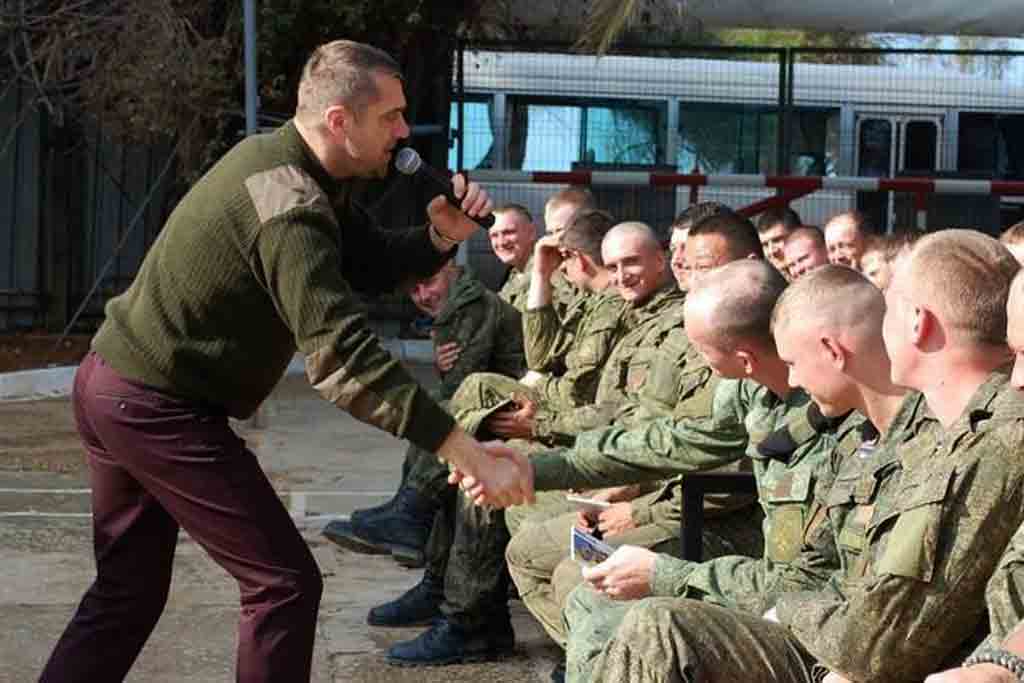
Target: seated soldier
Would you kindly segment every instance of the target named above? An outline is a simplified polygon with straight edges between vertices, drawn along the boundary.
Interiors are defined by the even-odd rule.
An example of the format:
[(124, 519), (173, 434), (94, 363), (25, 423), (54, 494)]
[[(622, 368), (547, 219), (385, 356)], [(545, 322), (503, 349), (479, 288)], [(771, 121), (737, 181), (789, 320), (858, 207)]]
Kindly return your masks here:
[(902, 434), (888, 440), (880, 459), (899, 472), (880, 481), (873, 469), (856, 482), (851, 495), (871, 499), (845, 539), (854, 560), (832, 577), (826, 590), (785, 593), (777, 598), (773, 623), (758, 616), (684, 599), (646, 599), (631, 608), (594, 666), (593, 681), (708, 681), (731, 680), (810, 683), (828, 672), (825, 681), (889, 682), (920, 681), (974, 643), (983, 620), (985, 583), (996, 569), (1001, 552), (1024, 519), (1024, 459), (1018, 457), (1024, 440), (1024, 401), (1010, 385), (1006, 371), (1006, 303), (1010, 282), (1019, 266), (1008, 251), (992, 239), (973, 231), (948, 230), (923, 237), (906, 258), (899, 261), (887, 294), (882, 336), (890, 359), (892, 382), (923, 392), (912, 400)]
[(803, 224), (799, 216), (791, 207), (785, 207), (768, 209), (761, 214), (757, 222), (756, 227), (766, 259), (787, 279), (791, 279), (788, 274), (784, 252), (784, 243), (787, 236), (794, 230)]
[[(446, 372), (442, 372), (438, 398), (447, 403), (465, 378), (475, 372), (487, 370), (517, 377), (523, 369), (522, 328), (518, 311), (491, 292), (466, 269), (449, 260), (435, 275), (414, 283), (409, 293), (416, 307), (433, 318), (434, 345), (458, 344), (462, 351)], [(447, 470), (434, 455), (410, 444), (402, 469), (402, 481), (394, 498), (381, 506), (353, 512), (350, 521), (334, 520), (322, 531), (328, 539), (345, 547), (362, 552), (392, 554), (399, 562), (408, 566), (423, 566), (422, 549), (430, 532), (436, 507), (431, 494), (438, 496), (447, 490)]]
[[(818, 467), (836, 443), (835, 426), (810, 409), (806, 394), (788, 387), (786, 366), (779, 359), (768, 329), (771, 308), (786, 284), (779, 273), (763, 261), (747, 259), (729, 264), (698, 282), (686, 305), (686, 323), (693, 345), (699, 349), (715, 372), (726, 378), (718, 382), (706, 416), (656, 420), (633, 429), (612, 428), (582, 434), (570, 450), (536, 454), (529, 460), (537, 490), (581, 488), (647, 480), (673, 473), (687, 473), (711, 469), (750, 456), (764, 511), (764, 536), (771, 563), (786, 564), (794, 558), (811, 501)], [(483, 502), (472, 483), (462, 482), (477, 502)], [(725, 290), (718, 295), (701, 294), (705, 291)]]
[[(526, 396), (553, 413), (583, 405), (593, 401), (601, 371), (619, 333), (624, 303), (611, 287), (611, 276), (601, 261), (600, 243), (614, 222), (608, 214), (597, 210), (580, 212), (563, 234), (566, 244), (560, 248), (549, 235), (536, 243), (539, 256), (532, 258), (533, 270), (542, 269), (541, 277), (531, 279), (531, 288), (544, 291), (525, 314), (522, 326), (510, 338), (520, 339), (525, 329), (529, 357), (549, 353), (536, 348), (565, 328), (551, 302), (550, 273), (561, 266), (574, 284), (590, 293), (577, 320), (578, 334), (573, 337), (578, 342), (565, 353), (564, 373), (559, 376), (537, 374), (532, 377), (532, 387), (518, 381), (519, 374), (504, 372), (484, 372), (489, 367), (481, 363), (457, 374), (457, 381), (445, 382), (444, 399), (451, 399), (461, 385), (460, 396), (476, 392), (496, 397), (495, 401), (520, 395)], [(435, 521), (434, 514), (450, 494), (446, 489), (447, 468), (441, 461), (412, 450), (404, 468), (413, 474), (405, 477), (398, 497), (405, 503), (400, 510), (382, 508), (383, 516), (364, 517), (365, 511), (356, 511), (351, 522), (332, 522), (327, 531), (330, 538), (356, 551), (373, 552), (382, 547), (390, 548), (398, 561), (409, 566), (423, 566), (425, 548)], [(423, 584), (435, 587), (429, 594), (440, 596), (444, 573), (443, 562), (425, 573)], [(370, 618), (376, 625), (389, 625), (388, 617), (377, 615)], [(439, 529), (434, 543), (448, 543), (448, 535)], [(447, 517), (437, 520), (437, 525), (446, 527), (450, 522)], [(465, 410), (465, 399), (453, 403)], [(470, 359), (477, 354), (467, 347)], [(465, 367), (459, 355), (458, 367)]]
[[(641, 420), (657, 414), (669, 414), (687, 394), (680, 392), (689, 356), (680, 341), (682, 293), (674, 287), (663, 287), (666, 264), (662, 247), (648, 226), (638, 223), (623, 223), (610, 230), (602, 242), (602, 257), (606, 267), (613, 268), (619, 295), (627, 302), (629, 327), (616, 344), (602, 370), (596, 393), (596, 404), (557, 412), (547, 420), (526, 397), (519, 398), (517, 407), (490, 417), (481, 428), (507, 438), (541, 437), (571, 439), (587, 423), (607, 424), (614, 420)], [(512, 649), (514, 641), (507, 605), (509, 577), (504, 557), (508, 534), (503, 511), (474, 507), (471, 501), (460, 495), (455, 507), (455, 521), (445, 571), (443, 603), (432, 607), (441, 614), (430, 629), (414, 640), (392, 646), (387, 655), (388, 662), (404, 666), (419, 666), (498, 657)], [(436, 597), (421, 584), (395, 601), (373, 609), (372, 615), (387, 617), (389, 625), (402, 625), (414, 617), (421, 618)], [(666, 345), (678, 350), (671, 363), (659, 364), (659, 350)], [(702, 368), (689, 390), (698, 392), (706, 382), (708, 374)], [(469, 383), (465, 383), (453, 400), (453, 406), (461, 405)], [(479, 398), (471, 395), (465, 399), (477, 407)], [(461, 411), (456, 411), (457, 418), (471, 427)], [(546, 434), (537, 430), (538, 425), (552, 428)]]
[[(1017, 530), (986, 587), (986, 601), (990, 632), (988, 637), (960, 668), (929, 676), (925, 683), (1016, 683), (1024, 679), (1024, 638), (1024, 540), (1024, 525)], [(1014, 357), (1011, 385), (1018, 391), (1024, 390), (1024, 270), (1014, 277), (1008, 300), (1007, 311), (1008, 325), (1007, 340)], [(999, 240), (1009, 248), (1005, 232)], [(1024, 228), (1020, 232), (1024, 238)]]
[(801, 275), (830, 262), (824, 237), (820, 229), (814, 226), (803, 226), (792, 231), (786, 238), (784, 244), (784, 252), (787, 272), (791, 281), (798, 279)]
[(874, 235), (867, 239), (860, 261), (860, 270), (874, 285), (884, 292), (891, 280), (893, 264), (898, 257), (907, 250), (923, 234), (916, 231), (910, 231), (883, 235)]
[[(570, 559), (567, 541), (572, 526), (600, 532), (605, 540), (613, 545), (631, 544), (675, 555), (680, 550), (679, 533), (683, 492), (680, 479), (675, 479), (649, 493), (637, 497), (637, 487), (615, 487), (589, 496), (611, 503), (606, 510), (584, 514), (577, 513), (575, 504), (566, 501), (563, 492), (545, 492), (540, 494), (536, 505), (510, 508), (506, 513), (506, 522), (513, 536), (506, 553), (509, 569), (524, 603), (559, 645), (565, 646), (565, 629), (561, 614), (565, 598), (582, 580), (578, 565)], [(718, 204), (695, 205), (698, 221), (689, 229), (690, 235), (684, 252), (691, 264), (687, 271), (697, 277), (707, 269), (737, 260), (760, 257), (760, 247), (756, 231), (750, 222)], [(706, 495), (704, 510), (708, 522), (704, 529), (702, 553), (708, 558), (728, 554), (761, 555), (763, 542), (752, 496), (730, 495)], [(712, 381), (699, 392), (684, 390), (690, 396), (680, 401), (674, 413), (675, 417), (704, 415), (714, 390)], [(676, 222), (689, 221), (689, 216), (684, 212)]]
[(525, 309), (525, 297), (529, 282), (529, 262), (537, 236), (537, 230), (530, 212), (524, 207), (518, 204), (506, 204), (494, 209), (495, 223), (489, 229), (488, 233), (493, 252), (500, 262), (508, 267), (505, 280), (498, 293), (499, 297), (521, 312)]
[[(578, 212), (598, 209), (594, 196), (588, 188), (581, 186), (569, 186), (554, 193), (546, 200), (544, 208), (544, 224), (545, 236), (550, 236), (557, 240), (569, 224), (573, 216)], [(554, 292), (554, 300), (557, 307), (561, 309), (571, 306), (582, 296), (586, 297), (586, 292), (582, 292), (572, 284), (559, 269), (550, 277)]]
[(838, 560), (844, 564), (852, 550), (836, 551), (836, 545), (846, 547), (846, 526), (860, 524), (855, 515), (843, 514), (852, 488), (864, 470), (885, 471), (873, 454), (879, 451), (871, 438), (876, 429), (887, 435), (904, 401), (904, 390), (891, 384), (889, 360), (883, 346), (882, 323), (885, 306), (881, 293), (862, 276), (845, 267), (824, 266), (791, 285), (778, 300), (772, 316), (772, 332), (781, 358), (789, 368), (789, 385), (804, 387), (825, 416), (838, 417), (853, 411), (838, 430), (838, 442), (813, 487), (814, 504), (800, 525), (817, 542), (789, 563), (775, 563), (769, 554), (764, 560), (726, 557), (699, 564), (658, 556), (639, 549), (620, 549), (612, 558), (587, 573), (588, 580), (599, 590), (579, 589), (570, 596), (565, 616), (570, 628), (568, 662), (572, 680), (588, 681), (595, 658), (602, 652), (629, 608), (636, 603), (622, 601), (648, 597), (684, 597), (760, 615), (774, 605), (776, 597), (785, 591), (821, 589)]
[(696, 224), (711, 216), (726, 212), (731, 212), (731, 209), (717, 202), (710, 201), (693, 204), (678, 215), (670, 227), (670, 244), (669, 248), (670, 264), (674, 277), (680, 290), (687, 291), (689, 287), (689, 278), (685, 255), (686, 251), (686, 243), (689, 231)]
[(826, 223), (823, 231), (829, 263), (842, 265), (859, 270), (862, 256), (868, 239), (876, 233), (864, 214), (858, 211), (846, 211), (833, 217)]

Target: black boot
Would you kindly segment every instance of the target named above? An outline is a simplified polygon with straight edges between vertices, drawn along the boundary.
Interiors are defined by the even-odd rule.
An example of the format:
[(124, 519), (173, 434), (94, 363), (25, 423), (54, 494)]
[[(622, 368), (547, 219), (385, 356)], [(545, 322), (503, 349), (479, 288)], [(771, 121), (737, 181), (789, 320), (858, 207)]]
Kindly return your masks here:
[(391, 513), (395, 504), (397, 497), (397, 493), (392, 498), (385, 502), (376, 506), (370, 508), (353, 510), (350, 516), (351, 522), (361, 525), (365, 525), (372, 524), (372, 520)]
[(426, 625), (441, 616), (439, 608), (443, 600), (443, 579), (437, 579), (428, 571), (424, 575), (421, 581), (395, 600), (375, 607), (370, 610), (367, 617), (367, 623), (373, 626), (400, 627)]
[(439, 503), (425, 497), (408, 487), (403, 487), (397, 493), (393, 504), (389, 510), (384, 510), (378, 515), (365, 515), (347, 522), (336, 520), (327, 525), (323, 532), (326, 537), (335, 543), (352, 551), (365, 554), (392, 554), (397, 562), (408, 567), (416, 568), (424, 565), (424, 551)]
[(550, 679), (552, 683), (565, 683), (566, 671), (565, 661), (561, 661), (555, 666), (550, 675)]
[(393, 508), (398, 498), (399, 492), (404, 486), (411, 468), (409, 457), (406, 457), (402, 465), (402, 475), (399, 487), (394, 496), (386, 502), (370, 508), (364, 509), (357, 509), (352, 512), (350, 518), (353, 523), (364, 525), (372, 523), (372, 519), (389, 513)]
[(386, 660), (389, 664), (406, 667), (437, 666), (468, 662), (490, 661), (503, 658), (513, 652), (515, 639), (510, 622), (507, 616), (481, 628), (467, 629), (446, 618), (437, 619), (431, 628), (412, 640), (396, 644), (387, 651)]

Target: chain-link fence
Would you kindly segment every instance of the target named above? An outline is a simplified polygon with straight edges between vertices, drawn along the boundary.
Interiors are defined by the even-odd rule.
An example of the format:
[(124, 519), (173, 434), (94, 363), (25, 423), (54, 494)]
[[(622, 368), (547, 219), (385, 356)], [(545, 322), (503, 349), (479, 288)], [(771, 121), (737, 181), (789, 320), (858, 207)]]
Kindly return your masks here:
[[(545, 173), (620, 172), (620, 177), (593, 184), (600, 202), (619, 218), (641, 219), (662, 230), (696, 196), (742, 208), (781, 192), (764, 177), (836, 179), (791, 203), (807, 224), (821, 224), (838, 212), (858, 208), (882, 229), (910, 227), (924, 219), (929, 226), (969, 225), (993, 232), (1021, 217), (1019, 197), (999, 195), (990, 185), (957, 185), (955, 181), (1024, 181), (1024, 53), (951, 50), (649, 48), (600, 57), (576, 54), (564, 46), (476, 44), (465, 47), (454, 82), (456, 94), (451, 121), (453, 140), (448, 166), (477, 173), (499, 202), (520, 202), (541, 217), (544, 200), (572, 176), (545, 177)], [(874, 190), (857, 178), (932, 178), (926, 194)], [(631, 179), (629, 173), (703, 175), (696, 191), (682, 183), (655, 182), (649, 175)], [(485, 272), (496, 268), (482, 235), (471, 245), (471, 256)]]

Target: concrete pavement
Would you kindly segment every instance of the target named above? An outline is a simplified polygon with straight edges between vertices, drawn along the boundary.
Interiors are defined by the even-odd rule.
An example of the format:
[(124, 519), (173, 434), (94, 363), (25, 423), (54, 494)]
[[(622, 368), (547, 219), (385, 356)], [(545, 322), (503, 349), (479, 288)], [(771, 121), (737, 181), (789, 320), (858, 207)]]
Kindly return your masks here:
[[(343, 551), (322, 539), (318, 532), (329, 515), (344, 515), (389, 497), (398, 483), (405, 443), (355, 421), (320, 399), (299, 376), (284, 380), (257, 419), (238, 426), (298, 521), (324, 574), (325, 590), (319, 617), (314, 682), (368, 681), (546, 681), (559, 653), (518, 602), (513, 607), (518, 644), (516, 656), (502, 662), (427, 669), (400, 669), (384, 664), (383, 653), (394, 642), (414, 637), (421, 629), (377, 629), (364, 624), (367, 609), (399, 594), (419, 580), (420, 572), (402, 569), (386, 557), (367, 557)], [(33, 682), (94, 573), (88, 512), (88, 480), (70, 428), (70, 405), (65, 401), (46, 401), (35, 404), (0, 404), (0, 424), (17, 424), (18, 441), (0, 439), (0, 637), (0, 683)], [(183, 533), (177, 553), (173, 586), (166, 611), (128, 679), (140, 683), (233, 682), (238, 596), (234, 581)], [(427, 366), (412, 367), (427, 384), (432, 380)]]

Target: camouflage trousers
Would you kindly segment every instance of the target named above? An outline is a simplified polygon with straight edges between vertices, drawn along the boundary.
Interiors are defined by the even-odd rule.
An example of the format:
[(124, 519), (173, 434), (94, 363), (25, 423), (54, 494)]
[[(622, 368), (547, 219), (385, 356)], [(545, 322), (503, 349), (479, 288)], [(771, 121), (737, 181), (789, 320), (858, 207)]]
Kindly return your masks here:
[[(558, 498), (548, 503), (545, 495), (545, 516), (536, 513), (526, 518), (518, 530), (509, 524), (513, 536), (506, 551), (506, 557), (512, 579), (516, 585), (523, 603), (560, 647), (566, 648), (568, 635), (563, 613), (568, 597), (584, 581), (579, 565), (571, 559), (569, 551), (570, 532), (577, 519), (577, 506), (565, 502), (565, 492), (547, 492)], [(761, 554), (763, 546), (759, 508), (752, 505), (705, 520), (702, 537), (702, 556), (707, 559), (733, 554)], [(677, 514), (603, 539), (613, 547), (631, 545), (678, 557), (681, 551), (680, 532), (681, 519)], [(634, 509), (647, 507), (663, 500), (664, 488), (633, 500)]]
[[(577, 683), (596, 681), (643, 683), (697, 683), (740, 680), (746, 683), (817, 683), (826, 673), (787, 629), (758, 615), (682, 598), (649, 598), (637, 601), (617, 602), (601, 596), (593, 602), (602, 609), (617, 615), (604, 640), (604, 645), (584, 668), (571, 652), (575, 644), (571, 640), (565, 680)], [(597, 594), (584, 586), (574, 592), (570, 602), (585, 590)]]
[(403, 485), (412, 488), (423, 498), (438, 502), (442, 499), (451, 487), (448, 483), (449, 469), (448, 465), (432, 453), (414, 445), (410, 444), (407, 450), (405, 460), (403, 464)]
[(536, 405), (541, 406), (545, 405), (538, 393), (529, 387), (508, 376), (495, 373), (473, 373), (462, 382), (451, 401), (450, 408), (452, 414), (460, 425), (470, 434), (474, 434), (481, 439), (493, 438), (493, 435), (481, 429), (484, 419), (500, 408), (505, 401), (519, 396), (528, 399)]

